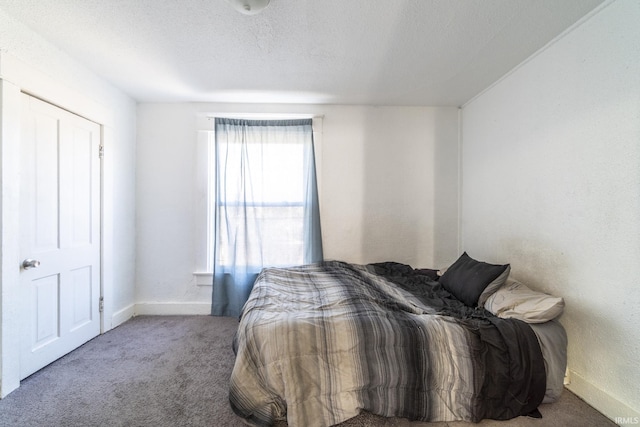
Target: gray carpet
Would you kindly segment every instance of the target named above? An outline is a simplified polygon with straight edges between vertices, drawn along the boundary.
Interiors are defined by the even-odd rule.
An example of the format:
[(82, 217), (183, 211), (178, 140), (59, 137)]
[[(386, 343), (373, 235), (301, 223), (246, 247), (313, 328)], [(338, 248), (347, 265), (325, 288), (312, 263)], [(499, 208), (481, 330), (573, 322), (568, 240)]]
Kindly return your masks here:
[[(113, 330), (92, 340), (78, 349), (24, 380), (19, 389), (0, 401), (0, 426), (22, 427), (27, 426), (151, 426), (245, 426), (231, 411), (227, 399), (228, 381), (234, 362), (231, 340), (237, 325), (237, 319), (206, 316), (141, 316), (133, 319)], [(612, 422), (566, 390), (558, 403), (540, 406), (543, 419), (519, 418), (505, 422), (485, 420), (478, 425), (507, 427), (522, 426), (574, 426), (587, 427), (616, 426)], [(465, 422), (432, 423), (411, 422), (400, 418), (385, 418), (366, 413), (340, 424), (341, 427), (399, 426), (406, 427), (457, 427), (474, 425)], [(276, 427), (286, 427), (286, 422), (279, 422)]]

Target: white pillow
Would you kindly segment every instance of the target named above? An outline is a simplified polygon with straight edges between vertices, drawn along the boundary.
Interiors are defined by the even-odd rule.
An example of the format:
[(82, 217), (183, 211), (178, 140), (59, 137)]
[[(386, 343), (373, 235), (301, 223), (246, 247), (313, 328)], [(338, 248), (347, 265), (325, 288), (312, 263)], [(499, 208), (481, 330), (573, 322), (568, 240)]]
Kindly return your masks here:
[(478, 302), (478, 307), (481, 307), (485, 305), (486, 300), (505, 284), (511, 270), (510, 264), (507, 264), (507, 267), (502, 274), (501, 274), (488, 285), (484, 290), (479, 297)]
[(502, 318), (515, 318), (530, 323), (541, 323), (549, 321), (559, 316), (563, 311), (565, 304), (563, 298), (552, 296), (544, 293), (531, 290), (525, 285), (514, 280), (509, 279), (505, 284), (486, 300), (484, 307), (489, 311), (495, 315)]

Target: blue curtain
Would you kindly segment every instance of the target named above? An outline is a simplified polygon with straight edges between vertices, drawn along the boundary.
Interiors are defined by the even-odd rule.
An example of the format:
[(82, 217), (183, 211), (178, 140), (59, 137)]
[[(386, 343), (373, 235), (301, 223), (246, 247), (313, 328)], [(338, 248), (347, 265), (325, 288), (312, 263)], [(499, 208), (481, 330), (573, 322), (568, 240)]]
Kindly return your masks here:
[(251, 291), (254, 281), (263, 267), (300, 265), (321, 261), (323, 257), (315, 167), (312, 120), (247, 120), (216, 118), (215, 125), (215, 208), (212, 315), (238, 316)]

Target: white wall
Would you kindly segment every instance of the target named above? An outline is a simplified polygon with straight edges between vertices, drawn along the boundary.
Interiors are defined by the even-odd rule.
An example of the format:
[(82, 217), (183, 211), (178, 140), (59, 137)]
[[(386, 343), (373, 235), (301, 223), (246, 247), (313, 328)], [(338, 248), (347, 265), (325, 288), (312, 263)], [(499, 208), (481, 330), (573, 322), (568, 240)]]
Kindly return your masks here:
[(638, 416), (640, 409), (640, 176), (640, 1), (620, 0), (598, 10), (463, 108), (462, 119), (462, 225), (463, 247), (470, 255), (490, 262), (511, 263), (513, 276), (536, 288), (566, 298), (566, 310), (561, 320), (569, 335), (569, 364), (572, 384), (568, 387), (611, 418)]
[(2, 239), (0, 288), (2, 297), (0, 307), (0, 396), (4, 396), (18, 385), (17, 368), (20, 338), (17, 334), (20, 317), (15, 310), (18, 279), (18, 241), (19, 218), (15, 201), (18, 193), (19, 170), (7, 167), (19, 162), (19, 139), (20, 89), (94, 120), (103, 125), (104, 139), (106, 150), (103, 173), (105, 207), (103, 237), (105, 244), (104, 258), (105, 312), (104, 329), (109, 329), (133, 314), (135, 275), (135, 139), (136, 103), (41, 37), (0, 10), (0, 130), (0, 151), (2, 155), (2, 187), (0, 204), (2, 211)]
[[(439, 182), (437, 175), (457, 177), (458, 108), (273, 105), (186, 104), (142, 104), (138, 106), (137, 199), (137, 291), (138, 312), (209, 312), (211, 286), (197, 286), (194, 277), (197, 241), (203, 237), (194, 218), (199, 216), (194, 212), (201, 196), (197, 191), (198, 128), (202, 128), (202, 116), (208, 113), (287, 113), (323, 115), (323, 125), (318, 157), (322, 231), (325, 258), (361, 263), (391, 260), (424, 267), (442, 265), (445, 260), (455, 260), (457, 253), (457, 220), (449, 220), (457, 217), (458, 180)], [(451, 241), (434, 248), (436, 236), (452, 235)], [(434, 210), (441, 200), (441, 206), (450, 206), (449, 212)], [(438, 192), (435, 187), (436, 180), (440, 185)]]

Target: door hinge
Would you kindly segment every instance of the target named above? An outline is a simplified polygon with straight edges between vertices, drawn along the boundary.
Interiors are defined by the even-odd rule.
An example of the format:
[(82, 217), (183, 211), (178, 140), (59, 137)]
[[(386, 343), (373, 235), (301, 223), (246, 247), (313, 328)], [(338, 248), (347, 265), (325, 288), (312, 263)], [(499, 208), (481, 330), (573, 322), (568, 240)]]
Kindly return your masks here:
[(99, 158), (102, 159), (104, 158), (104, 145), (100, 144), (102, 145), (99, 145)]
[(101, 312), (101, 314), (104, 310), (104, 297), (101, 296), (99, 300), (99, 312)]

